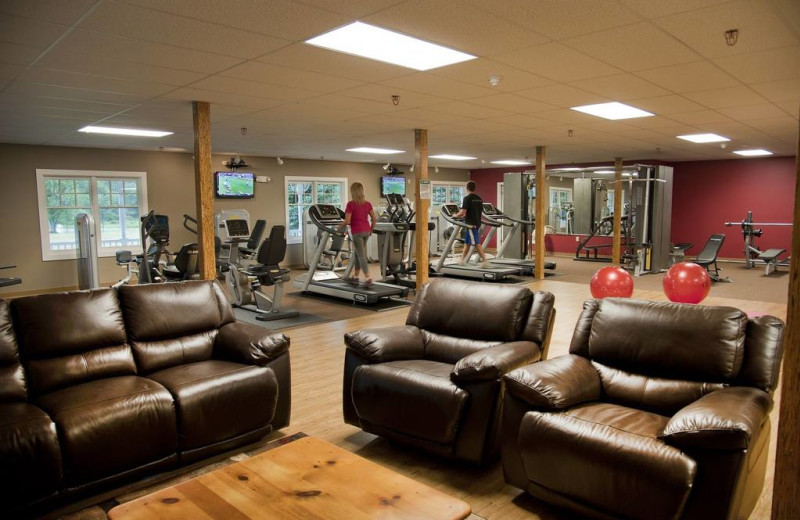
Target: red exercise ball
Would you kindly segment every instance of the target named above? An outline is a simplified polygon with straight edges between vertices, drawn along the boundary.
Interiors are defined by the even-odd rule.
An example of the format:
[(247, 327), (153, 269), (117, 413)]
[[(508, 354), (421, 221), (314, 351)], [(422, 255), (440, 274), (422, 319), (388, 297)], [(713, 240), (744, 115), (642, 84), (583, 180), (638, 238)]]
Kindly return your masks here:
[(597, 299), (601, 299), (607, 297), (622, 297), (627, 298), (632, 295), (634, 286), (632, 277), (627, 271), (619, 267), (607, 266), (600, 269), (593, 276), (590, 283), (590, 288), (592, 296)]
[(663, 287), (665, 294), (669, 300), (673, 302), (697, 304), (704, 300), (709, 293), (711, 285), (710, 277), (706, 269), (699, 265), (691, 262), (681, 262), (672, 266), (666, 274), (663, 280)]

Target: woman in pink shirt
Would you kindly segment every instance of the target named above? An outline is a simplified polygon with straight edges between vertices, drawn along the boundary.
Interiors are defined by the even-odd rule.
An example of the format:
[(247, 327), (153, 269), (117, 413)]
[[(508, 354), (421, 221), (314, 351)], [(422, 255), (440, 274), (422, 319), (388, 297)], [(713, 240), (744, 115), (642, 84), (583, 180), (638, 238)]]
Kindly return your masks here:
[(366, 250), (367, 241), (372, 233), (377, 217), (371, 204), (365, 197), (363, 184), (356, 182), (350, 186), (351, 200), (347, 204), (345, 211), (346, 217), (345, 221), (339, 228), (343, 229), (349, 225), (351, 238), (355, 254), (353, 276), (348, 281), (355, 284), (359, 284), (360, 271), (364, 271), (365, 285), (370, 286), (373, 282), (369, 275)]

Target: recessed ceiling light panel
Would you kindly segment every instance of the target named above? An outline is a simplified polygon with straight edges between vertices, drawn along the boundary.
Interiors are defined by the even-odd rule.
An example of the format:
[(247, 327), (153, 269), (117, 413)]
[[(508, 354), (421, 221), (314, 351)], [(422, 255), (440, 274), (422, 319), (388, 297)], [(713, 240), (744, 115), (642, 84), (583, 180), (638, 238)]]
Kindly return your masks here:
[(447, 154), (441, 154), (429, 156), (429, 158), (436, 159), (448, 160), (457, 161), (462, 161), (475, 160), (475, 157)]
[(423, 71), (474, 59), (475, 56), (421, 40), (392, 31), (360, 22), (356, 22), (310, 39), (304, 43), (332, 50)]
[(491, 161), (491, 164), (505, 165), (512, 166), (516, 166), (531, 165), (532, 163), (526, 161), (512, 160), (500, 160), (496, 161)]
[(135, 129), (127, 128), (106, 127), (96, 126), (87, 126), (78, 130), (79, 132), (88, 133), (94, 133), (116, 135), (134, 136), (143, 137), (162, 137), (173, 134), (173, 132), (152, 130)]
[(748, 157), (765, 156), (773, 155), (773, 153), (767, 150), (763, 149), (751, 149), (747, 150), (739, 150), (732, 152), (739, 155)]
[(604, 103), (572, 107), (570, 109), (591, 115), (611, 120), (617, 120), (655, 116), (654, 114), (634, 107), (617, 102)]
[(355, 147), (357, 148), (346, 149), (347, 152), (388, 155), (392, 154), (405, 153), (401, 150), (387, 149), (367, 147)]
[(696, 143), (708, 143), (725, 142), (730, 141), (730, 139), (716, 134), (710, 133), (702, 133), (704, 134), (699, 134), (681, 135), (676, 137), (680, 139)]

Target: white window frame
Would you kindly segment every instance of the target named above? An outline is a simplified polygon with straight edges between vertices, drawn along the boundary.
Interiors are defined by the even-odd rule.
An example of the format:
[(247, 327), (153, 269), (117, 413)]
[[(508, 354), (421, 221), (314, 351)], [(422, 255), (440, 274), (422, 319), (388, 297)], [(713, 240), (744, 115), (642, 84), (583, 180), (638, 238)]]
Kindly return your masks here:
[[(137, 179), (139, 183), (139, 191), (137, 195), (140, 216), (148, 214), (147, 187), (147, 172), (120, 171), (36, 169), (36, 175), (38, 204), (42, 257), (43, 261), (68, 260), (77, 258), (77, 250), (70, 250), (50, 251), (49, 225), (47, 213), (47, 202), (45, 184), (45, 179), (55, 177), (82, 178), (90, 180), (92, 215), (98, 227), (100, 224), (100, 206), (98, 201), (97, 180), (122, 178)], [(101, 234), (98, 228), (96, 235), (98, 257), (113, 257), (117, 249), (101, 248)]]
[(300, 215), (301, 233), (300, 237), (291, 237), (289, 226), (290, 222), (289, 211), (290, 207), (289, 198), (289, 183), (312, 183), (312, 204), (316, 204), (317, 196), (316, 187), (318, 183), (338, 183), (342, 184), (342, 202), (339, 207), (344, 210), (349, 199), (348, 195), (349, 193), (348, 189), (349, 183), (348, 178), (336, 177), (295, 176), (285, 176), (284, 197), (285, 217), (287, 236), (287, 244), (301, 244), (303, 241), (303, 233), (302, 228), (304, 216)]
[[(448, 198), (449, 200), (450, 192), (449, 188), (453, 187), (460, 188), (464, 193), (465, 197), (467, 193), (466, 188), (466, 182), (454, 181), (431, 181), (431, 189), (433, 193), (433, 187), (442, 186), (446, 186), (448, 189)], [(463, 197), (461, 201), (455, 202), (460, 208)], [(446, 203), (455, 203), (448, 200)]]

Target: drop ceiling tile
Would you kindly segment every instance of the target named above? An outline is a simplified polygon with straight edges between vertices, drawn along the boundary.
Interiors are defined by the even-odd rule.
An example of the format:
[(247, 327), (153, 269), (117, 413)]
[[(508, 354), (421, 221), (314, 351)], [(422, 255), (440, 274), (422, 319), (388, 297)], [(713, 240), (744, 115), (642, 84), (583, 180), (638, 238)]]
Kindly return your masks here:
[(56, 50), (49, 53), (37, 62), (37, 68), (74, 72), (90, 75), (138, 81), (161, 83), (167, 85), (182, 86), (203, 78), (206, 74), (129, 62), (91, 55), (66, 53)]
[(751, 89), (742, 86), (686, 93), (686, 97), (709, 108), (713, 108), (734, 107), (744, 105), (751, 105), (762, 104), (767, 101)]
[(650, 69), (637, 72), (637, 75), (676, 93), (682, 93), (700, 90), (705, 90), (737, 86), (740, 82), (710, 62), (704, 61), (697, 62)]
[(560, 123), (579, 124), (590, 122), (597, 117), (570, 109), (562, 108), (559, 109), (546, 111), (535, 113), (536, 117)]
[(448, 102), (448, 100), (444, 98), (429, 95), (419, 92), (403, 89), (393, 86), (371, 83), (338, 92), (342, 95), (358, 99), (364, 99), (382, 103), (393, 102), (392, 96), (399, 96), (398, 110), (409, 108), (423, 107)]
[(698, 111), (707, 108), (684, 97), (676, 95), (669, 95), (651, 98), (647, 98), (632, 100), (629, 104), (637, 108), (651, 112), (657, 115), (669, 115), (675, 113)]
[(277, 85), (272, 85), (239, 79), (229, 78), (217, 75), (213, 75), (194, 83), (191, 87), (203, 90), (208, 90), (240, 95), (269, 98), (277, 100), (291, 101), (312, 97), (320, 93), (308, 90)]
[(796, 101), (800, 105), (800, 78), (793, 78), (793, 79), (751, 84), (750, 87), (767, 99), (771, 101)]
[(557, 84), (555, 85), (515, 92), (515, 95), (520, 96), (559, 107), (570, 107), (611, 101), (611, 99), (604, 97), (570, 85)]
[(660, 96), (669, 94), (669, 91), (656, 84), (640, 78), (631, 74), (619, 74), (617, 75), (588, 79), (573, 83), (574, 86), (612, 100), (623, 101), (629, 99)]
[(776, 118), (784, 116), (783, 111), (771, 103), (754, 105), (744, 106), (735, 106), (727, 108), (720, 108), (718, 111), (738, 121), (748, 121), (756, 119)]
[[(513, 132), (520, 129), (513, 127), (495, 120), (473, 120), (460, 123), (458, 124), (463, 128), (469, 130), (474, 130), (476, 133), (481, 132)], [(486, 135), (482, 138), (486, 139)]]
[(378, 82), (414, 73), (409, 69), (360, 57), (319, 48), (303, 43), (296, 43), (267, 54), (258, 58), (259, 61), (335, 76), (353, 79), (364, 82)]
[(336, 13), (348, 16), (350, 18), (360, 19), (377, 12), (390, 7), (398, 2), (398, 0), (302, 0), (307, 4), (311, 5)]
[(798, 129), (798, 123), (797, 119), (784, 115), (783, 116), (772, 118), (759, 119), (747, 121), (747, 125), (771, 135), (789, 135), (796, 134)]
[(671, 115), (668, 117), (655, 115), (657, 116), (624, 120), (625, 124), (633, 127), (649, 129), (662, 132), (666, 129), (673, 128), (677, 126), (687, 127), (685, 129), (689, 130), (688, 126), (676, 121)]
[(391, 102), (391, 100), (386, 100), (382, 102), (373, 101), (366, 99), (359, 99), (346, 96), (338, 94), (328, 94), (309, 99), (306, 102), (312, 105), (333, 106), (344, 109), (354, 111), (353, 117), (363, 114), (386, 114), (384, 113), (395, 111), (396, 107)]
[(562, 42), (578, 51), (626, 71), (635, 71), (697, 61), (701, 57), (685, 45), (659, 30), (650, 22), (643, 22), (565, 40)]
[(97, 32), (77, 29), (69, 34), (59, 43), (58, 51), (76, 54), (94, 55), (111, 59), (181, 70), (208, 73), (214, 73), (242, 63), (242, 59), (213, 53), (197, 51), (174, 46), (142, 41), (132, 38)]
[(233, 93), (210, 90), (206, 90), (198, 88), (181, 88), (168, 93), (161, 97), (164, 99), (169, 99), (182, 100), (187, 102), (198, 101), (205, 101), (211, 103), (211, 109), (212, 119), (214, 116), (214, 112), (216, 104), (238, 107), (246, 107), (252, 109), (253, 111), (266, 109), (284, 104), (285, 101), (264, 97), (250, 96), (239, 93)]
[(636, 12), (647, 18), (656, 18), (687, 11), (692, 11), (700, 8), (729, 2), (731, 0), (671, 0), (667, 2), (655, 2), (651, 0), (620, 0), (620, 2)]
[(472, 4), (515, 23), (531, 29), (552, 39), (561, 39), (638, 22), (638, 16), (614, 0), (573, 0), (566, 2), (559, 0), (538, 0), (534, 2), (527, 0), (505, 0), (501, 2), (487, 2), (483, 0), (467, 0)]
[(509, 115), (509, 112), (485, 106), (477, 105), (462, 101), (451, 102), (439, 104), (428, 107), (429, 110), (462, 116), (474, 119), (484, 119)]
[(141, 94), (92, 90), (88, 90), (84, 88), (75, 88), (58, 85), (48, 85), (21, 79), (16, 81), (6, 88), (6, 92), (22, 94), (32, 96), (50, 97), (59, 99), (126, 104), (133, 104), (145, 101), (149, 96)]
[[(420, 125), (419, 128), (425, 128), (432, 125), (447, 124), (456, 125), (464, 121), (470, 120), (470, 118), (457, 114), (442, 112), (438, 112), (421, 108), (412, 108), (414, 109), (403, 110), (393, 113), (391, 117), (397, 116), (402, 118), (407, 121), (413, 121)], [(354, 121), (358, 121), (357, 117)]]
[(341, 77), (300, 70), (294, 68), (254, 61), (249, 61), (219, 73), (223, 76), (276, 85), (281, 85), (291, 87), (297, 87), (320, 92), (332, 92), (355, 87), (363, 83), (358, 81)]
[(96, 0), (3, 0), (0, 4), (0, 13), (67, 25), (72, 24), (90, 8), (97, 3)]
[(800, 45), (733, 56), (718, 58), (713, 60), (717, 65), (744, 83), (755, 82), (759, 83), (771, 81), (800, 78)]
[(172, 0), (166, 2), (159, 0), (125, 0), (129, 3), (154, 10), (167, 12), (184, 17), (240, 30), (269, 35), (288, 40), (304, 40), (349, 22), (349, 18), (299, 2), (287, 0), (271, 0), (267, 2), (260, 0), (228, 0), (222, 1)]
[(713, 110), (701, 110), (682, 113), (676, 113), (670, 114), (669, 118), (676, 121), (690, 125), (701, 125), (720, 122), (728, 122), (732, 120), (730, 118)]
[(492, 60), (484, 58), (475, 59), (430, 71), (433, 75), (446, 77), (455, 80), (474, 85), (485, 87), (489, 85), (488, 78), (493, 75), (501, 78), (500, 85), (491, 89), (501, 92), (511, 92), (524, 89), (553, 85), (553, 81), (535, 74), (523, 71), (511, 66)]
[(515, 114), (508, 116), (493, 118), (492, 120), (512, 126), (523, 128), (537, 128), (550, 126), (554, 123), (552, 121), (536, 117), (529, 114)]
[[(750, 0), (740, 0), (660, 18), (654, 22), (679, 40), (707, 58), (718, 58), (779, 47), (783, 47), (800, 43), (798, 36), (789, 29), (774, 10), (764, 3)], [(724, 37), (724, 32), (732, 28), (739, 28), (739, 37), (735, 46), (728, 46)]]
[(379, 82), (384, 85), (395, 86), (406, 89), (444, 98), (451, 100), (460, 100), (489, 95), (495, 93), (489, 88), (484, 88), (441, 77), (434, 76), (430, 74), (420, 72), (386, 81)]
[(557, 42), (546, 43), (491, 57), (498, 61), (541, 76), (562, 82), (570, 82), (622, 73), (619, 69), (585, 54)]
[(546, 42), (547, 38), (541, 36), (484, 11), (454, 0), (407, 0), (363, 19), (362, 21), (415, 37), (464, 52), (486, 56), (511, 50), (527, 45)]
[(27, 70), (21, 79), (25, 81), (47, 85), (55, 85), (64, 87), (102, 92), (139, 95), (147, 97), (157, 96), (173, 90), (173, 86), (153, 82), (141, 81), (131, 81), (100, 76), (33, 67)]
[(794, 100), (790, 101), (781, 101), (775, 102), (775, 105), (782, 109), (785, 113), (795, 118), (799, 117), (798, 116), (798, 103)]
[(4, 43), (9, 43), (33, 47), (43, 50), (59, 38), (68, 28), (66, 25), (45, 22), (38, 20), (6, 15), (0, 15), (0, 34)]
[(35, 47), (23, 45), (19, 45), (10, 43), (0, 43), (0, 64), (28, 65), (42, 53), (42, 49)]
[(102, 4), (78, 25), (82, 28), (167, 45), (237, 57), (251, 59), (286, 45), (289, 41), (273, 37), (182, 17), (162, 12), (150, 10), (127, 4), (115, 2)]
[(25, 69), (25, 67), (20, 65), (2, 64), (0, 67), (0, 80), (11, 81), (17, 78)]
[[(493, 94), (495, 95), (469, 99), (468, 103), (483, 106), (517, 114), (523, 114), (555, 109), (555, 106), (512, 94)], [(491, 117), (501, 117), (499, 114)]]

